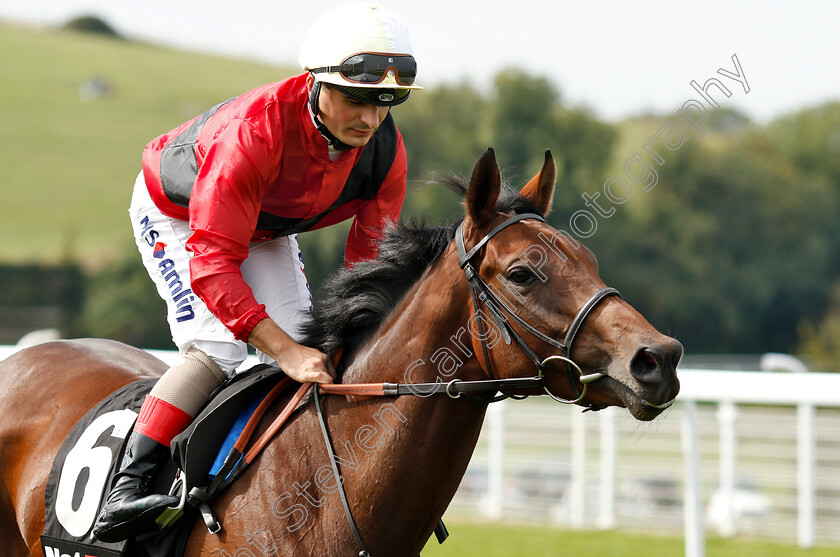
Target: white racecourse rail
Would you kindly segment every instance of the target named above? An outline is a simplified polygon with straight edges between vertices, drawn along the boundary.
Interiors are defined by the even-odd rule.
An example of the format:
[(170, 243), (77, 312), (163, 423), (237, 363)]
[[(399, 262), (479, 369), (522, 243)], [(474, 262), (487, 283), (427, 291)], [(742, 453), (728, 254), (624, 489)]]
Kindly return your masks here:
[(576, 528), (620, 528), (658, 531), (684, 529), (686, 557), (704, 557), (706, 528), (722, 536), (745, 535), (812, 547), (817, 541), (832, 546), (840, 542), (840, 373), (808, 373), (797, 359), (775, 354), (763, 357), (762, 368), (791, 371), (734, 371), (679, 369), (681, 389), (677, 405), (649, 424), (636, 423), (626, 412), (611, 409), (594, 415), (534, 401), (507, 401), (490, 407), (480, 443), (452, 509), (469, 513), (471, 504), (489, 518), (547, 519)]
[[(686, 557), (704, 557), (706, 530), (725, 536), (741, 535), (798, 544), (805, 549), (815, 544), (840, 545), (840, 373), (807, 373), (798, 361), (783, 355), (767, 355), (761, 365), (766, 369), (786, 369), (791, 371), (718, 371), (698, 369), (679, 369), (681, 389), (677, 404), (651, 423), (636, 422), (626, 411), (612, 409), (590, 414), (539, 397), (521, 401), (506, 401), (491, 405), (476, 451), (447, 516), (469, 516), (557, 524), (574, 528), (618, 528), (628, 531), (684, 532)], [(169, 363), (178, 355), (171, 351), (149, 351)], [(0, 345), (0, 360), (20, 348)], [(242, 368), (256, 363), (252, 356)]]

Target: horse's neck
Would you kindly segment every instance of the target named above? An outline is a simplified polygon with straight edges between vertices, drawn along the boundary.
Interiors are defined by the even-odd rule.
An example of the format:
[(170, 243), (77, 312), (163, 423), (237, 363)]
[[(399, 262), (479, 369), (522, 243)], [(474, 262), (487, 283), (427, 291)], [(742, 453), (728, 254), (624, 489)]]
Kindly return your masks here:
[[(469, 290), (463, 271), (445, 261), (438, 261), (405, 296), (371, 340), (355, 356), (342, 378), (346, 383), (378, 382), (432, 382), (457, 378), (464, 380), (482, 379), (484, 375), (471, 351), (471, 338), (465, 328), (470, 315)], [(456, 370), (441, 370), (432, 358), (436, 354), (452, 355)], [(454, 255), (448, 251), (441, 259), (450, 258)]]
[[(416, 532), (418, 536), (427, 534), (447, 506), (459, 484), (476, 444), (486, 408), (486, 404), (465, 400), (453, 400), (444, 394), (425, 396), (404, 396), (380, 400), (371, 406), (390, 418), (395, 431), (382, 450), (371, 451), (368, 469), (378, 476), (377, 484), (392, 487), (382, 491), (377, 504), (382, 520), (403, 533)], [(379, 382), (420, 383), (447, 382), (456, 377), (465, 380), (481, 379), (483, 375), (475, 358), (465, 356), (458, 343), (465, 348), (470, 346), (469, 335), (463, 338), (457, 336), (469, 317), (469, 294), (464, 277), (456, 265), (442, 265), (433, 269), (407, 295), (374, 339), (359, 352), (344, 376), (344, 383)], [(453, 373), (451, 368), (442, 371), (437, 367), (441, 360), (433, 354), (459, 354), (461, 363)]]

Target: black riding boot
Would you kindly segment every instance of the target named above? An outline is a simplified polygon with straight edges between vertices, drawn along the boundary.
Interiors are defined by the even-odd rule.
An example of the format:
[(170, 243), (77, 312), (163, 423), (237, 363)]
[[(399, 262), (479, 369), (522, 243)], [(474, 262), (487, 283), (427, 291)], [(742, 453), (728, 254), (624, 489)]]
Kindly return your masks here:
[(150, 488), (158, 468), (170, 456), (169, 448), (146, 436), (135, 431), (130, 435), (120, 472), (115, 477), (115, 483), (99, 515), (92, 531), (95, 537), (104, 542), (117, 542), (155, 529), (155, 520), (164, 509), (179, 504), (178, 498), (166, 495), (150, 494)]

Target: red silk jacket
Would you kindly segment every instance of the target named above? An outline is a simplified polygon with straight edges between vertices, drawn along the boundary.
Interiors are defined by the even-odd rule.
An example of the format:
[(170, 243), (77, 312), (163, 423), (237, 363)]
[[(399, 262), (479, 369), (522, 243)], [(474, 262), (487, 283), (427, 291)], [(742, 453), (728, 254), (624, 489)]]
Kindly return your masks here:
[[(190, 264), (191, 288), (239, 340), (247, 340), (256, 324), (268, 317), (264, 305), (259, 304), (240, 273), (240, 264), (248, 256), (249, 244), (299, 230), (286, 225), (303, 222), (304, 230), (322, 228), (355, 216), (345, 247), (345, 265), (376, 256), (376, 244), (387, 222), (397, 222), (405, 194), (406, 156), (401, 136), (388, 115), (367, 146), (345, 151), (334, 163), (329, 159), (327, 142), (316, 129), (307, 106), (306, 74), (252, 90), (216, 107), (150, 142), (143, 152), (143, 173), (150, 195), (160, 211), (171, 217), (189, 221), (193, 234), (186, 246), (193, 255)], [(364, 165), (363, 152), (370, 149), (366, 156), (378, 160), (380, 184), (368, 184), (361, 190), (349, 189), (351, 170)], [(388, 133), (386, 122), (390, 127), (391, 157), (383, 154), (387, 149), (370, 147), (379, 135)]]

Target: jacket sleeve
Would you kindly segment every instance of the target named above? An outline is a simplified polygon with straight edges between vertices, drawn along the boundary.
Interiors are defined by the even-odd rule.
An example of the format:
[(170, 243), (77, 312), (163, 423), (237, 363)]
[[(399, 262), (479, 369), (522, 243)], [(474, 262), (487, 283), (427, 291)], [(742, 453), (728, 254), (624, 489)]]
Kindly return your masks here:
[(190, 264), (192, 290), (204, 301), (208, 308), (239, 340), (246, 341), (255, 325), (268, 316), (264, 306), (258, 303), (251, 289), (242, 277), (240, 265), (248, 256), (250, 242), (256, 228), (261, 200), (273, 162), (271, 153), (280, 153), (279, 145), (270, 149), (265, 140), (246, 121), (234, 119), (220, 131), (207, 148), (194, 185), (189, 205), (190, 225), (194, 232), (186, 246), (193, 254)]
[(362, 206), (356, 214), (348, 236), (345, 248), (345, 266), (350, 267), (358, 261), (367, 260), (375, 258), (378, 252), (378, 245), (387, 226), (398, 222), (406, 191), (407, 158), (401, 134), (399, 135), (396, 155), (393, 163), (387, 175), (376, 196)]

